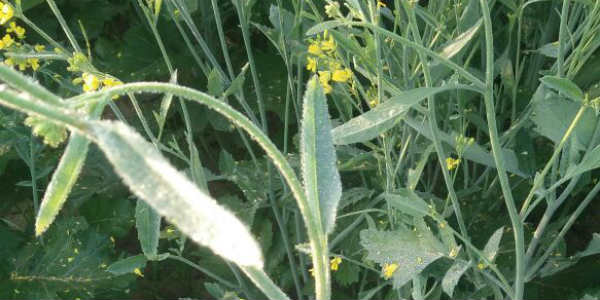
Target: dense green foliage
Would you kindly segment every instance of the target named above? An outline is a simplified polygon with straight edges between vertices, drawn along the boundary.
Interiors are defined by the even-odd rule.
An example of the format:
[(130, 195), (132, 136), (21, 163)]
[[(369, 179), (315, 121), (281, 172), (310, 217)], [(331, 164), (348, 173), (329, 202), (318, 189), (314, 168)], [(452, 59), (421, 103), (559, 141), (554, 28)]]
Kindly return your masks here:
[(321, 299), (499, 299), (600, 298), (600, 183), (597, 178), (600, 161), (600, 0), (535, 0), (384, 0), (0, 0), (0, 285), (0, 299), (210, 298), (221, 299), (260, 299), (264, 298)]

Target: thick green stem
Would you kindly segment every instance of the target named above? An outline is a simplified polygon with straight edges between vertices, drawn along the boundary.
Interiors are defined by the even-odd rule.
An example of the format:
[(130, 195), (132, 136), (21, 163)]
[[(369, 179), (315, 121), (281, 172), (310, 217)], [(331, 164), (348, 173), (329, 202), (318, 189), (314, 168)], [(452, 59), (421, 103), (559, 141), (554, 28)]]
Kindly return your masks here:
[(483, 15), (485, 30), (486, 52), (486, 90), (484, 95), (484, 99), (489, 130), (490, 141), (498, 175), (504, 198), (506, 204), (513, 229), (515, 242), (515, 254), (516, 258), (515, 267), (515, 272), (514, 293), (511, 299), (522, 299), (524, 290), (524, 281), (525, 270), (524, 259), (525, 253), (523, 227), (522, 221), (517, 210), (506, 171), (504, 166), (505, 164), (499, 141), (495, 112), (494, 96), (493, 92), (494, 62), (494, 50), (492, 24), (488, 2), (487, 0), (480, 0), (480, 3)]

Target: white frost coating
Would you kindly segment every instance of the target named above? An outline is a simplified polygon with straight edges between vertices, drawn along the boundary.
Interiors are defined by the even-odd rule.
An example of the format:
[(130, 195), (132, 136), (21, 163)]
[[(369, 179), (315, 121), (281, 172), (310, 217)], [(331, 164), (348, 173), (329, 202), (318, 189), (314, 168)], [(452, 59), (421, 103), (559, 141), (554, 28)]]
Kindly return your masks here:
[(137, 133), (121, 122), (98, 121), (90, 124), (98, 144), (123, 180), (135, 195), (147, 202), (160, 214), (164, 216), (194, 241), (209, 248), (217, 254), (241, 266), (250, 266), (262, 269), (263, 265), (261, 250), (247, 228), (230, 212), (225, 209), (209, 196), (202, 192), (181, 173), (174, 168), (151, 144), (146, 141)]

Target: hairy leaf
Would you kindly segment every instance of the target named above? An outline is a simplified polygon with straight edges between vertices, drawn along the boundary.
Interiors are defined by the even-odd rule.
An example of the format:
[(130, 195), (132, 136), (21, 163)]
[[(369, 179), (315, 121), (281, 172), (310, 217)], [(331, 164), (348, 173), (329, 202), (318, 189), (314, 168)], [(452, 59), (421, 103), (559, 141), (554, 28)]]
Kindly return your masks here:
[(427, 241), (422, 240), (415, 232), (408, 230), (386, 231), (381, 231), (370, 229), (361, 231), (360, 235), (361, 239), (361, 244), (368, 252), (367, 259), (374, 261), (382, 265), (394, 263), (398, 265), (398, 269), (393, 273), (393, 283), (395, 288), (400, 288), (406, 283), (426, 268), (430, 264), (445, 254), (429, 246)]
[(211, 249), (217, 254), (242, 266), (250, 266), (262, 268), (263, 262), (260, 249), (248, 230), (233, 214), (217, 204), (215, 200), (202, 192), (181, 173), (168, 163), (166, 159), (149, 143), (138, 134), (127, 126), (119, 122), (99, 121), (101, 122), (90, 122), (90, 127), (98, 145), (103, 151), (125, 183), (136, 195), (145, 201), (168, 220), (174, 224), (194, 241)]
[(150, 206), (144, 200), (137, 200), (135, 219), (136, 217), (136, 226), (141, 247), (144, 254), (148, 259), (155, 259), (158, 254), (158, 247), (160, 232), (161, 216)]
[(71, 190), (78, 178), (86, 158), (90, 142), (85, 136), (75, 133), (73, 133), (57, 168), (54, 173), (50, 182), (47, 188), (36, 218), (35, 231), (37, 237), (45, 232), (52, 223), (65, 202)]
[(337, 167), (337, 160), (334, 146), (332, 141), (331, 126), (325, 95), (315, 75), (308, 84), (303, 103), (303, 115), (301, 133), (301, 158), (302, 172), (307, 198), (312, 211), (315, 215), (319, 215), (325, 232), (329, 233), (333, 231), (338, 204), (342, 194), (342, 189), (340, 177)]

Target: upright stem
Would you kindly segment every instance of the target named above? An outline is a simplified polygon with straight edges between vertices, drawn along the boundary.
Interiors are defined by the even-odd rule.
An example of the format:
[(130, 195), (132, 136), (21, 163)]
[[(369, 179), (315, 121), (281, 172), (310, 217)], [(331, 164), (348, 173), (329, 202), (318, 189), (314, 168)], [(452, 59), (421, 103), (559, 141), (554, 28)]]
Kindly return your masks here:
[(564, 54), (565, 49), (564, 45), (565, 43), (565, 39), (567, 28), (568, 16), (569, 4), (570, 0), (563, 0), (563, 3), (561, 13), (561, 19), (559, 33), (559, 44), (557, 61), (558, 75), (560, 77), (562, 77), (564, 72), (564, 60), (565, 52)]
[[(432, 138), (444, 179), (454, 210), (461, 234), (468, 239), (469, 236), (467, 230), (461, 211), (459, 201), (454, 188), (454, 183), (446, 166), (446, 154), (443, 148), (439, 134), (436, 111), (435, 108), (435, 98), (431, 95), (428, 99), (428, 121), (429, 121)], [(423, 44), (417, 25), (416, 17), (414, 11), (414, 7), (408, 7), (413, 4), (404, 4), (410, 19), (409, 25), (414, 38), (419, 45), (423, 45)], [(432, 87), (432, 82), (429, 65), (427, 61), (427, 58), (424, 53), (417, 51), (422, 66), (426, 87)]]
[(534, 184), (529, 193), (522, 206), (520, 214), (523, 219), (526, 216), (528, 211), (529, 205), (536, 191), (542, 184), (546, 175), (561, 152), (561, 151), (581, 119), (586, 109), (586, 106), (582, 105), (559, 143), (556, 147), (550, 159), (540, 174), (534, 179)]
[(489, 130), (490, 141), (498, 175), (501, 186), (504, 199), (506, 204), (513, 229), (515, 242), (515, 257), (516, 255), (515, 270), (514, 294), (511, 299), (523, 299), (525, 273), (524, 256), (525, 255), (524, 242), (523, 225), (514, 201), (508, 177), (504, 166), (505, 164), (503, 154), (501, 150), (496, 122), (493, 90), (494, 64), (494, 50), (492, 24), (488, 2), (487, 0), (480, 0), (480, 3), (483, 15), (485, 29), (486, 51), (486, 87), (484, 99)]

